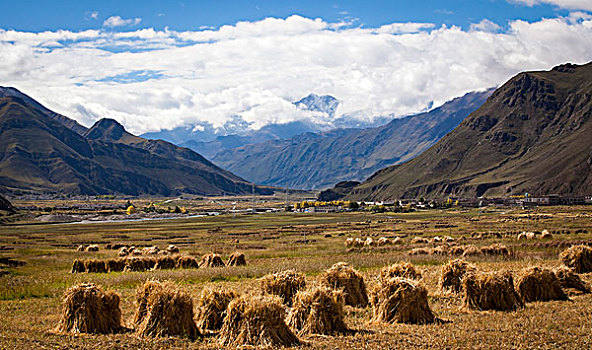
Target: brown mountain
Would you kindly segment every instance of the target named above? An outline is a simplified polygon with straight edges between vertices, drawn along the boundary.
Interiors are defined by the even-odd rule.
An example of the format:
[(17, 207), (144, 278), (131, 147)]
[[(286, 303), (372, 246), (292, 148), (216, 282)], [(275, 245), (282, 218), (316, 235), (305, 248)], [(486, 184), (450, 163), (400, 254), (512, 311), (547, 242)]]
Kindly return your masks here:
[[(155, 195), (174, 195), (182, 193), (209, 195), (226, 193), (233, 194), (251, 193), (251, 184), (235, 175), (216, 166), (191, 150), (175, 146), (163, 141), (146, 140), (126, 132), (123, 127), (114, 120), (106, 119), (100, 120), (90, 129), (78, 129), (81, 133), (74, 131), (69, 120), (55, 118), (43, 107), (20, 96), (0, 96), (0, 185), (9, 190), (24, 190), (47, 193)], [(269, 192), (267, 188), (257, 187), (257, 192)]]
[(508, 195), (514, 193), (548, 194), (552, 193), (581, 195), (592, 193), (592, 120), (592, 62), (581, 66), (570, 64), (555, 67), (551, 71), (525, 72), (516, 76), (494, 92), (484, 105), (468, 117), (455, 129), (418, 157), (403, 164), (386, 168), (376, 173), (349, 193), (349, 197), (360, 199), (381, 199), (460, 196), (464, 197)]

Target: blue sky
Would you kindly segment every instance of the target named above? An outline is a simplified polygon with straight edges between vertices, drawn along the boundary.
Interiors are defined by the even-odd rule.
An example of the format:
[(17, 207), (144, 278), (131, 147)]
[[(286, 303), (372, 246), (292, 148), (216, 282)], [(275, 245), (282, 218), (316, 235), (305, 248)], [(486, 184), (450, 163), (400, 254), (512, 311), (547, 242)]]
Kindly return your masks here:
[(465, 28), (486, 18), (502, 26), (510, 20), (519, 19), (530, 21), (567, 14), (569, 10), (550, 4), (538, 4), (532, 7), (522, 3), (500, 0), (465, 0), (431, 1), (425, 0), (403, 1), (384, 0), (364, 1), (356, 0), (344, 1), (292, 0), (284, 1), (270, 0), (266, 1), (244, 0), (165, 1), (159, 0), (127, 1), (116, 0), (90, 1), (86, 0), (72, 1), (21, 0), (17, 1), (1, 0), (0, 5), (0, 28), (35, 32), (49, 30), (67, 29), (76, 31), (92, 28), (102, 28), (105, 20), (113, 15), (126, 19), (141, 18), (140, 24), (131, 27), (151, 27), (156, 29), (195, 30), (205, 26), (217, 27), (242, 21), (255, 21), (270, 17), (278, 17), (282, 18), (295, 14), (312, 18), (320, 17), (329, 22), (345, 21), (355, 19), (354, 25), (375, 27), (394, 22), (430, 22), (439, 26), (443, 24), (460, 26)]
[(390, 1), (257, 1), (251, 0), (219, 1), (85, 1), (14, 1), (0, 0), (0, 86), (13, 86), (35, 98), (52, 110), (75, 119), (87, 126), (104, 117), (116, 119), (132, 132), (139, 133), (184, 126), (195, 128), (208, 124), (218, 127), (238, 118), (256, 129), (272, 123), (313, 120), (330, 128), (334, 117), (299, 109), (292, 103), (311, 93), (334, 96), (341, 102), (334, 116), (369, 121), (378, 116), (400, 117), (429, 109), (468, 92), (499, 86), (519, 72), (527, 70), (545, 70), (566, 62), (581, 64), (592, 61), (592, 0)]

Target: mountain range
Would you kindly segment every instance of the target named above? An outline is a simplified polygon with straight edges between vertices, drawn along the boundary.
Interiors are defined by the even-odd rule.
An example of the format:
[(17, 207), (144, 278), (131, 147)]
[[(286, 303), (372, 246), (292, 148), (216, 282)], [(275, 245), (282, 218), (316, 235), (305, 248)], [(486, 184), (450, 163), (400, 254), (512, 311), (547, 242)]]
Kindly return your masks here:
[(288, 139), (292, 137), (306, 133), (317, 133), (342, 128), (368, 128), (385, 124), (393, 118), (392, 116), (382, 117), (378, 116), (368, 120), (356, 115), (336, 115), (337, 109), (340, 103), (338, 99), (329, 95), (321, 95), (311, 94), (293, 103), (296, 108), (306, 112), (312, 112), (314, 117), (288, 122), (268, 124), (258, 129), (252, 129), (252, 123), (243, 120), (238, 114), (219, 127), (215, 127), (211, 122), (200, 122), (195, 124), (177, 127), (169, 130), (165, 129), (157, 132), (144, 133), (140, 136), (149, 139), (162, 139), (193, 150), (211, 160), (219, 153), (247, 145), (262, 143), (267, 141)]
[[(378, 170), (390, 165), (401, 163), (413, 158), (431, 146), (447, 133), (453, 129), (472, 112), (482, 105), (493, 90), (488, 90), (483, 92), (472, 92), (448, 102), (443, 105), (428, 112), (393, 120), (383, 126), (364, 129), (337, 129), (320, 133), (306, 133), (287, 139), (280, 139), (223, 150), (213, 157), (212, 161), (220, 166), (256, 183), (275, 186), (286, 186), (293, 188), (319, 189), (331, 186), (340, 181), (363, 180)], [(328, 105), (333, 100), (327, 99), (323, 104)]]
[[(100, 119), (89, 129), (62, 115), (52, 112), (24, 94), (13, 88), (0, 88), (0, 185), (9, 191), (17, 190), (38, 193), (106, 194), (145, 195), (174, 195), (185, 193), (203, 195), (252, 193), (252, 184), (237, 176), (216, 166), (195, 152), (161, 140), (149, 140), (130, 134), (113, 119)], [(258, 186), (255, 190), (260, 193), (270, 193), (271, 189)]]
[(426, 151), (417, 157), (402, 164), (381, 169), (364, 182), (350, 189), (347, 197), (353, 199), (376, 200), (425, 197), (430, 198), (496, 196), (529, 193), (534, 195), (557, 194), (586, 195), (592, 192), (592, 62), (584, 65), (565, 64), (548, 71), (524, 72), (514, 77), (494, 92), (486, 103), (468, 117), (455, 129)]

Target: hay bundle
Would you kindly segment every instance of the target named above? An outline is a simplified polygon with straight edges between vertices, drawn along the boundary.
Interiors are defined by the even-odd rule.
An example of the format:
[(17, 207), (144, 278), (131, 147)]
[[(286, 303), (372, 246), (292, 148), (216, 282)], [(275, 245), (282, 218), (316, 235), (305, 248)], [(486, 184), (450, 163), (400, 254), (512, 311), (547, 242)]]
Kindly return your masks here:
[(523, 232), (519, 234), (518, 233), (517, 239), (520, 240), (525, 240), (527, 239), (526, 234), (527, 233)]
[(390, 244), (390, 240), (388, 238), (384, 237), (380, 237), (377, 242), (378, 247), (379, 246), (383, 246), (388, 245)]
[(351, 238), (347, 238), (344, 244), (345, 244), (346, 247), (353, 247), (354, 245), (354, 239), (350, 237)]
[(462, 259), (456, 259), (443, 266), (442, 268), (439, 281), (440, 288), (444, 291), (451, 291), (457, 293), (461, 291), (463, 277), (468, 273), (472, 273), (476, 272), (476, 267)]
[(368, 297), (364, 280), (362, 276), (352, 267), (346, 263), (340, 262), (335, 264), (329, 269), (324, 272), (320, 279), (322, 285), (333, 289), (343, 291), (346, 305), (349, 305), (357, 307), (365, 307), (368, 303)]
[(455, 256), (459, 256), (463, 255), (465, 247), (463, 246), (451, 246), (453, 247), (449, 247), (448, 251), (449, 255)]
[(85, 266), (83, 260), (75, 259), (72, 266), (71, 273), (82, 273), (86, 272)]
[(199, 265), (201, 267), (224, 267), (225, 265), (220, 256), (220, 255), (212, 253), (213, 254), (207, 254), (202, 257), (200, 262)]
[(360, 238), (356, 238), (354, 241), (354, 246), (356, 247), (360, 247), (364, 246), (365, 241)]
[(191, 256), (181, 256), (176, 259), (176, 268), (183, 268), (187, 269), (188, 268), (193, 268), (195, 269), (199, 268), (199, 264), (196, 258), (195, 258)]
[(412, 255), (410, 256), (417, 255), (429, 255), (432, 253), (432, 249), (428, 248), (415, 248), (408, 251), (408, 255)]
[(335, 291), (329, 288), (316, 286), (308, 290), (302, 290), (297, 293), (294, 300), (294, 304), (287, 318), (287, 324), (294, 329), (300, 334), (326, 334), (326, 335), (344, 332), (348, 330), (344, 321), (344, 313), (343, 308), (344, 304), (343, 295), (340, 291)]
[(525, 232), (525, 235), (527, 239), (535, 239), (536, 237), (536, 233), (534, 232)]
[(549, 232), (549, 231), (545, 229), (545, 230), (542, 231), (540, 239), (551, 239), (552, 237), (552, 236)]
[(442, 238), (438, 236), (434, 236), (431, 240), (432, 243), (440, 243), (442, 242)]
[(99, 251), (99, 249), (98, 245), (94, 244), (92, 245), (90, 245), (85, 248), (85, 251), (88, 252), (95, 252)]
[(156, 262), (153, 268), (156, 270), (161, 269), (173, 269), (176, 267), (177, 263), (177, 259), (174, 258), (169, 256), (160, 256), (155, 260)]
[(508, 272), (472, 272), (466, 274), (462, 282), (462, 297), (464, 306), (469, 309), (486, 310), (495, 310), (506, 311), (515, 310), (524, 306), (523, 301), (515, 290), (512, 275)]
[(124, 257), (129, 255), (130, 253), (130, 252), (127, 247), (121, 247), (118, 252), (118, 254), (120, 257)]
[(235, 252), (230, 256), (228, 261), (227, 262), (226, 266), (245, 266), (247, 265), (246, 261), (245, 256), (243, 253), (239, 252)]
[(266, 293), (276, 295), (280, 297), (286, 305), (292, 305), (292, 301), (294, 296), (299, 290), (304, 288), (306, 284), (305, 277), (302, 273), (297, 272), (293, 270), (288, 270), (263, 276), (260, 280), (262, 290)]
[(168, 252), (171, 254), (175, 254), (180, 252), (178, 251), (180, 251), (178, 247), (172, 244), (168, 246), (166, 250)]
[(130, 247), (130, 255), (135, 256), (141, 256), (142, 254), (142, 252), (138, 249), (137, 248), (131, 249)]
[(567, 300), (568, 298), (562, 289), (559, 280), (552, 270), (546, 268), (534, 267), (530, 267), (521, 271), (516, 280), (516, 289), (525, 302), (557, 300)]
[(77, 251), (81, 252), (85, 250), (85, 249), (84, 245), (80, 245), (77, 247)]
[(145, 271), (150, 268), (147, 268), (146, 260), (142, 258), (134, 257), (129, 258), (125, 259), (125, 262), (124, 271)]
[(156, 255), (159, 253), (160, 249), (156, 246), (151, 246), (153, 247), (146, 247), (142, 249), (142, 255)]
[(449, 253), (449, 247), (446, 245), (440, 245), (436, 247), (432, 249), (431, 248), (430, 254), (433, 255), (448, 255)]
[(427, 294), (427, 289), (416, 281), (399, 277), (380, 279), (376, 285), (372, 289), (370, 298), (373, 309), (373, 322), (401, 323), (422, 324), (433, 323), (436, 319), (428, 303)]
[(119, 295), (114, 292), (110, 291), (105, 292), (99, 287), (92, 284), (81, 284), (70, 288), (64, 293), (63, 300), (62, 318), (58, 326), (58, 331), (76, 333), (99, 333), (103, 334), (120, 332), (123, 328), (121, 322), (121, 311), (119, 305), (120, 299)]
[(565, 250), (560, 253), (560, 258), (563, 264), (568, 267), (572, 269), (577, 273), (583, 273), (592, 272), (592, 248), (584, 245), (579, 245), (577, 246), (573, 246)]
[(412, 243), (420, 244), (421, 243), (429, 243), (428, 239), (421, 237), (415, 237), (412, 239)]
[(84, 264), (86, 272), (91, 273), (106, 273), (107, 271), (106, 265), (104, 260), (96, 259), (86, 259), (88, 260), (84, 260)]
[(267, 296), (258, 296), (250, 297), (242, 296), (230, 302), (227, 309), (227, 316), (225, 317), (218, 341), (221, 346), (232, 347), (237, 347), (247, 345), (258, 347), (287, 347), (301, 344), (297, 337), (284, 322), (285, 312), (284, 308), (279, 298)]
[(408, 262), (400, 262), (395, 264), (385, 267), (380, 271), (379, 279), (389, 279), (395, 277), (402, 277), (410, 279), (419, 280), (423, 277), (420, 272), (416, 270), (414, 265)]
[(138, 333), (143, 336), (181, 336), (193, 339), (197, 338), (200, 334), (194, 321), (193, 304), (191, 297), (186, 293), (178, 288), (171, 282), (146, 281), (143, 286), (139, 287), (136, 293), (136, 300), (138, 307), (134, 322)]
[(398, 244), (402, 242), (400, 241), (402, 241), (400, 237), (396, 237), (391, 240), (391, 244)]
[(371, 237), (367, 237), (367, 238), (364, 242), (364, 246), (366, 247), (370, 247), (374, 246), (374, 241)]
[(481, 250), (477, 247), (473, 245), (467, 245), (463, 247), (463, 252), (462, 256), (464, 257), (471, 256), (475, 256), (480, 255), (482, 254)]
[(123, 259), (109, 259), (105, 261), (105, 265), (107, 269), (108, 272), (120, 272), (124, 270), (125, 266), (125, 260)]
[(581, 292), (586, 293), (584, 294), (590, 293), (590, 289), (586, 283), (581, 280), (581, 278), (570, 269), (564, 266), (554, 269), (555, 274), (557, 277), (562, 288), (567, 288), (574, 289)]
[(490, 255), (505, 256), (509, 256), (510, 252), (508, 248), (504, 245), (502, 244), (496, 243), (488, 246), (481, 247), (481, 251), (483, 254)]
[(456, 240), (453, 237), (449, 236), (444, 236), (443, 238), (443, 242), (453, 242)]
[(210, 288), (207, 288), (202, 291), (197, 303), (197, 310), (196, 314), (197, 326), (202, 330), (212, 330), (210, 331), (220, 330), (223, 324), (223, 321), (226, 315), (226, 310), (229, 303), (234, 299), (238, 297), (238, 294), (232, 291), (218, 290)]

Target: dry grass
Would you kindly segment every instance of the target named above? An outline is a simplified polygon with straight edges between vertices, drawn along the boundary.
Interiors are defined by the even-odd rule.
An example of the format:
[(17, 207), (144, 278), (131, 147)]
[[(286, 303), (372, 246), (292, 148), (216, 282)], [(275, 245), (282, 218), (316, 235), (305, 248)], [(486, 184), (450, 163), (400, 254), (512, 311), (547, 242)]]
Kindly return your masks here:
[(227, 315), (225, 319), (217, 342), (222, 346), (236, 347), (241, 346), (270, 347), (294, 346), (300, 344), (298, 337), (292, 332), (285, 322), (285, 311), (280, 299), (273, 296), (242, 296), (232, 301), (228, 304)]
[(562, 290), (560, 282), (554, 272), (551, 269), (536, 267), (530, 267), (522, 270), (516, 279), (516, 288), (519, 294), (525, 302), (559, 300), (567, 300), (568, 298), (566, 294)]
[(342, 291), (344, 295), (346, 305), (350, 305), (356, 307), (365, 307), (368, 303), (368, 298), (365, 281), (364, 281), (363, 276), (347, 263), (341, 262), (335, 264), (323, 273), (320, 278), (321, 284), (332, 289)]
[(105, 292), (103, 289), (93, 284), (81, 284), (70, 288), (64, 293), (63, 302), (62, 317), (58, 327), (58, 331), (74, 333), (98, 333), (103, 334), (120, 332), (123, 328), (121, 324), (121, 311), (119, 306), (120, 298), (117, 293), (110, 291)]
[(346, 332), (348, 330), (344, 320), (344, 305), (343, 294), (339, 291), (335, 291), (325, 287), (316, 286), (307, 290), (301, 290), (296, 294), (293, 305), (287, 317), (287, 324), (295, 330), (301, 335), (306, 334), (321, 334), (328, 335)]
[(436, 319), (429, 305), (427, 289), (417, 281), (399, 277), (392, 278), (380, 278), (372, 288), (370, 300), (373, 308), (372, 322), (400, 323), (423, 324), (433, 323)]
[(523, 307), (524, 303), (515, 289), (511, 272), (481, 272), (469, 273), (464, 277), (462, 291), (463, 306), (469, 309), (484, 310), (489, 310), (512, 311)]
[(196, 315), (197, 326), (203, 331), (216, 331), (221, 329), (222, 327), (228, 305), (231, 301), (239, 296), (236, 292), (219, 289), (209, 288), (205, 288), (202, 292), (198, 300), (196, 308), (197, 308)]
[(460, 259), (456, 259), (443, 266), (440, 274), (439, 283), (441, 290), (446, 291), (451, 291), (455, 293), (459, 293), (462, 288), (462, 283), (464, 276), (468, 273), (472, 273), (476, 272), (476, 267), (464, 260)]
[(568, 248), (560, 253), (560, 259), (564, 265), (572, 269), (577, 273), (583, 273), (592, 272), (592, 248), (584, 245), (579, 245)]
[(304, 274), (297, 272), (294, 270), (288, 270), (280, 272), (266, 275), (260, 279), (260, 286), (264, 293), (266, 293), (279, 296), (286, 305), (292, 305), (293, 299), (297, 292), (305, 287), (306, 281)]
[(158, 337), (163, 336), (179, 336), (193, 339), (197, 338), (200, 334), (194, 321), (193, 304), (191, 297), (185, 291), (181, 290), (171, 282), (146, 281), (144, 285), (138, 288), (136, 295), (137, 309), (135, 320), (135, 325), (137, 333), (142, 336)]

